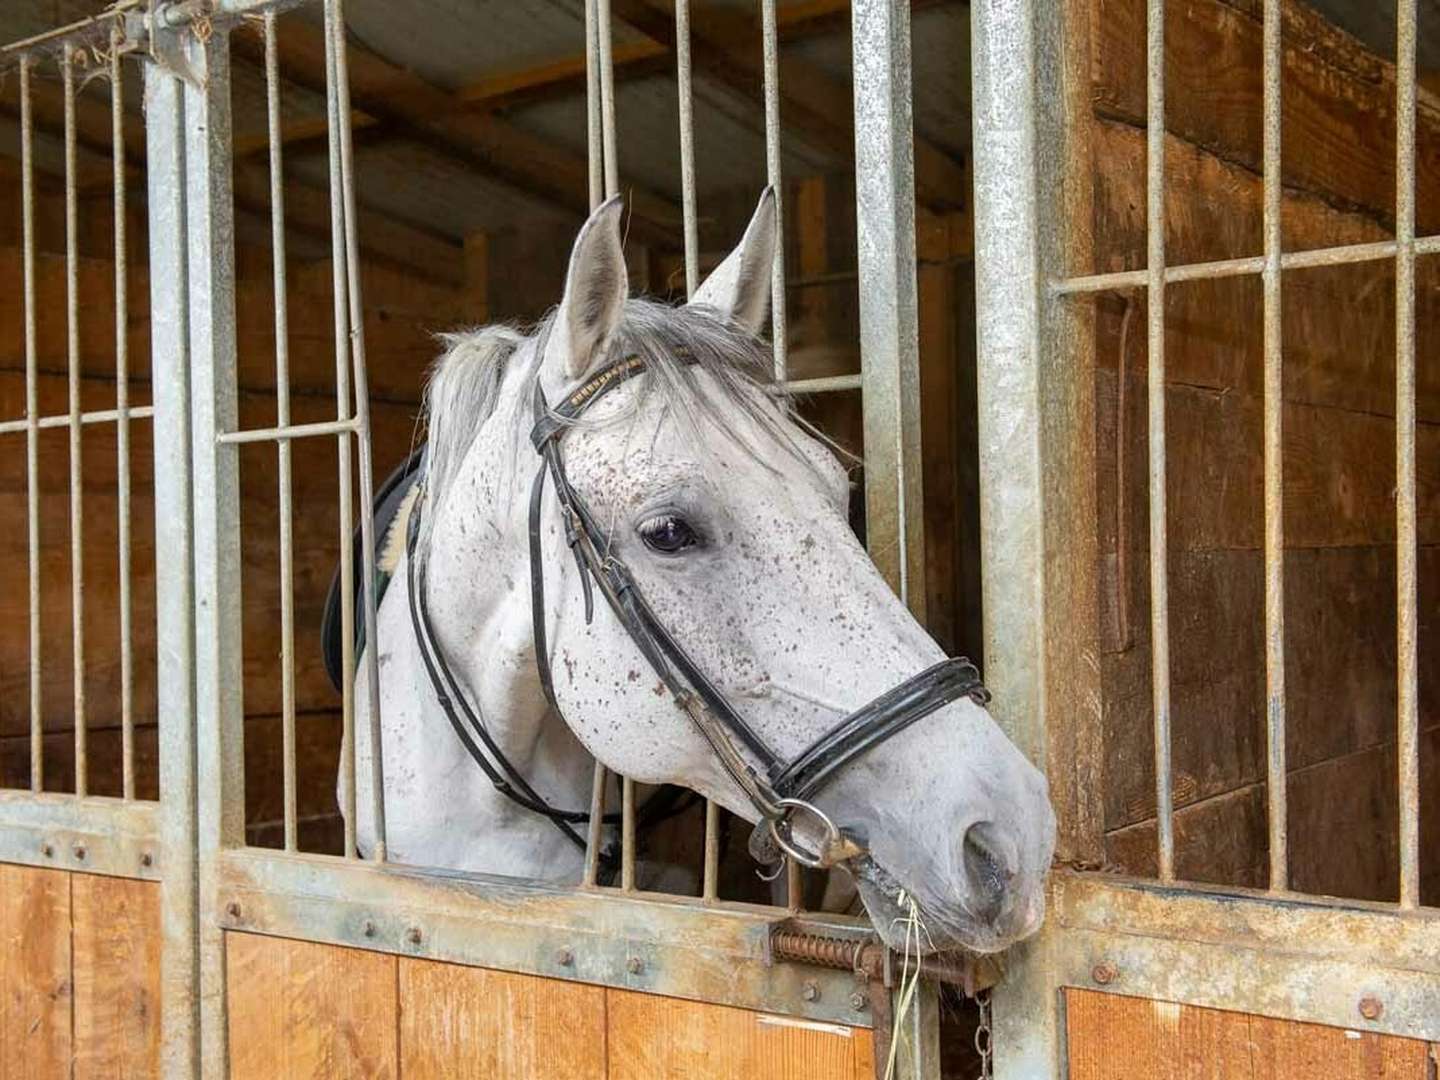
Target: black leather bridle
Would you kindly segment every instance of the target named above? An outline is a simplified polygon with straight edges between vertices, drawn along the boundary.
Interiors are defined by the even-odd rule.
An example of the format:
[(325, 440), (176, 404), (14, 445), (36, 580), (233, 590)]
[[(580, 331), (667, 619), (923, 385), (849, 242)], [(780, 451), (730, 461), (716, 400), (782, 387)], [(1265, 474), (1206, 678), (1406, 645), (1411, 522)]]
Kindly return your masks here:
[[(553, 482), (568, 545), (580, 575), (587, 625), (594, 617), (593, 583), (679, 707), (688, 716), (761, 817), (750, 844), (757, 858), (773, 863), (785, 854), (810, 867), (826, 867), (863, 853), (863, 848), (814, 805), (813, 800), (844, 766), (940, 708), (965, 696), (984, 706), (991, 699), (974, 665), (964, 658), (949, 658), (906, 680), (848, 715), (789, 762), (782, 759), (731, 705), (654, 614), (625, 563), (612, 553), (609, 540), (567, 478), (560, 443), (575, 419), (608, 392), (646, 371), (644, 359), (631, 355), (608, 364), (571, 392), (554, 408), (549, 407), (537, 377), (534, 385), (532, 443), (542, 461), (532, 486), (529, 510), (529, 546), (535, 657), (542, 687), (550, 706), (563, 716), (554, 690), (545, 617), (545, 586), (541, 521), (547, 477)], [(470, 707), (433, 640), (425, 595), (425, 581), (414, 556), (424, 492), (410, 517), (407, 547), (411, 620), (430, 682), (457, 735), (497, 789), (520, 805), (553, 821), (570, 840), (585, 847), (574, 826), (589, 821), (588, 812), (559, 810), (539, 796), (498, 747)]]

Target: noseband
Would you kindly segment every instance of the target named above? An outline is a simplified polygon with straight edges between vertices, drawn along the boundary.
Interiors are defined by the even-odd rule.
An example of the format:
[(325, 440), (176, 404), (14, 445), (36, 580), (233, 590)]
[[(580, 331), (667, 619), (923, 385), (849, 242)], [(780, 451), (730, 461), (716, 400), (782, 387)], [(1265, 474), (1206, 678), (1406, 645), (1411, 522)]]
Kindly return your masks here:
[[(541, 520), (547, 476), (553, 483), (568, 545), (580, 576), (587, 626), (594, 618), (594, 588), (598, 588), (613, 613), (683, 712), (709, 744), (724, 769), (750, 800), (760, 819), (749, 845), (760, 862), (773, 863), (786, 855), (809, 867), (828, 867), (865, 851), (813, 803), (816, 797), (846, 765), (947, 704), (967, 696), (982, 706), (991, 699), (974, 665), (964, 658), (948, 658), (899, 684), (848, 715), (790, 761), (783, 760), (725, 698), (656, 616), (624, 562), (612, 553), (610, 541), (567, 478), (560, 443), (576, 419), (605, 394), (647, 370), (642, 357), (630, 355), (605, 366), (551, 409), (537, 378), (534, 388), (531, 442), (543, 461), (532, 486), (529, 510), (529, 545), (535, 658), (543, 691), (551, 707), (563, 717), (554, 689), (545, 618), (545, 586)], [(462, 742), (498, 789), (524, 807), (550, 818), (572, 841), (585, 846), (573, 826), (588, 820), (588, 813), (557, 810), (541, 798), (510, 763), (475, 716), (433, 641), (422, 576), (416, 571), (415, 546), (421, 507), (417, 506), (409, 522), (408, 551), (411, 619), (433, 689)]]

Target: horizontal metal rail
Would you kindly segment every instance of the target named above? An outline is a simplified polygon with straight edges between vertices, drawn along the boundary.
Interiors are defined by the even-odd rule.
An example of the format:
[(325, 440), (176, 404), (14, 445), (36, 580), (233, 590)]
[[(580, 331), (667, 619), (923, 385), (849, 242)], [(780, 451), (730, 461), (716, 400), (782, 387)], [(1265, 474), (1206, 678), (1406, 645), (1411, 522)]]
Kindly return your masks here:
[(862, 388), (863, 383), (861, 373), (842, 375), (795, 380), (789, 380), (772, 384), (773, 392), (778, 394), (785, 393), (796, 395), (858, 390)]
[[(79, 414), (78, 419), (81, 425), (117, 422), (121, 420), (121, 409), (106, 409), (87, 412)], [(73, 424), (77, 418), (67, 414), (39, 417), (34, 426), (39, 429), (67, 428)], [(31, 425), (29, 420), (20, 419), (0, 422), (0, 435), (18, 433), (27, 431)], [(125, 418), (131, 420), (152, 418), (154, 414), (153, 407), (149, 406), (128, 407), (124, 414)]]
[(231, 431), (219, 435), (216, 440), (222, 444), (242, 444), (321, 436), (341, 435), (356, 432), (359, 425), (355, 417), (345, 419), (294, 425), (284, 425), (268, 428)]
[(91, 796), (82, 799), (67, 793), (0, 790), (0, 862), (73, 870), (97, 874), (157, 880), (160, 876), (159, 804), (151, 801)]

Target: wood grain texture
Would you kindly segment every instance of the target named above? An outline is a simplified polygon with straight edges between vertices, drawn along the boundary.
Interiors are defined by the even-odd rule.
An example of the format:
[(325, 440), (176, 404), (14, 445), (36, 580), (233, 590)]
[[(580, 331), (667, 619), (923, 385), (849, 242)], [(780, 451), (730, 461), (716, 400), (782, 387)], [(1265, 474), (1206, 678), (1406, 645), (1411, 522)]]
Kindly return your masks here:
[(160, 1040), (160, 885), (155, 882), (82, 874), (72, 876), (73, 973), (74, 991), (74, 1078), (146, 1078), (158, 1075)]
[(396, 957), (379, 953), (233, 932), (226, 935), (226, 982), (229, 1000), (230, 1074), (233, 1080), (272, 1080), (279, 1077), (329, 1078), (334, 1077), (393, 1078), (398, 1077), (397, 1034), (398, 1011)]
[(12, 1080), (68, 1077), (71, 1052), (71, 1008), (70, 877), (64, 872), (0, 864), (0, 1075)]
[(1065, 992), (1070, 1080), (1297, 1080), (1427, 1080), (1428, 1044), (1415, 1040), (1069, 988)]
[(408, 1080), (458, 1080), (465, 1077), (501, 1077), (527, 1080), (602, 1080), (606, 1075), (606, 1001), (603, 987), (409, 958), (399, 958), (399, 1058), (401, 1075)]
[(665, 1077), (689, 1080), (846, 1080), (872, 1080), (874, 1073), (873, 1042), (870, 1030), (796, 1020), (722, 1006), (702, 1004), (635, 992), (611, 989), (607, 991), (609, 1080), (660, 1080)]

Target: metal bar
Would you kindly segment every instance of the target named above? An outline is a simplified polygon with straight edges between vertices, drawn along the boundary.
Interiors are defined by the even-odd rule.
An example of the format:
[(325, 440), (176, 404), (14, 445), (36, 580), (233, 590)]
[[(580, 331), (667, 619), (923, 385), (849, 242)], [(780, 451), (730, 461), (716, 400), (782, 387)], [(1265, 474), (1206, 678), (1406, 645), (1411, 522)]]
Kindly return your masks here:
[(122, 49), (125, 39), (122, 23), (112, 26), (110, 59), (114, 224), (117, 451), (117, 485), (120, 634), (122, 760), (122, 792), (125, 799), (135, 798), (134, 752), (132, 603), (131, 592), (132, 540), (129, 391), (126, 190)]
[(587, 833), (585, 862), (582, 882), (587, 889), (597, 885), (600, 853), (603, 837), (603, 820), (607, 771), (604, 765), (597, 760), (593, 771), (589, 819)]
[(596, 10), (597, 32), (599, 55), (599, 74), (604, 157), (605, 197), (610, 198), (619, 192), (618, 169), (618, 149), (616, 139), (615, 99), (612, 36), (612, 21), (610, 0), (598, 0)]
[[(354, 718), (354, 577), (352, 531), (354, 520), (350, 432), (354, 427), (347, 426), (337, 437), (342, 657), (342, 691), (341, 809), (344, 820), (343, 850), (347, 858), (357, 858), (356, 744)], [(328, 2), (324, 9), (326, 44), (325, 52), (330, 191), (333, 307), (336, 381), (337, 424), (352, 422), (350, 375), (348, 291), (345, 246), (345, 219), (340, 139), (344, 117), (338, 112), (337, 79), (332, 7)]]
[(762, 59), (765, 124), (767, 184), (774, 190), (776, 240), (772, 272), (771, 315), (775, 378), (783, 383), (788, 373), (785, 267), (784, 217), (784, 191), (782, 169), (782, 140), (780, 108), (778, 41), (775, 0), (762, 0)]
[(786, 901), (788, 910), (793, 914), (801, 911), (803, 907), (803, 889), (802, 870), (799, 864), (792, 859), (787, 859), (785, 863), (786, 871)]
[(205, 38), (188, 30), (179, 36), (182, 57), (196, 78), (184, 85), (185, 244), (187, 252), (192, 434), (195, 566), (197, 783), (200, 902), (199, 906), (200, 998), (204, 1075), (223, 1078), (228, 1058), (224, 950), (217, 864), (227, 849), (244, 845), (244, 726), (242, 655), (239, 454), (235, 447), (219, 444), (217, 434), (236, 427), (237, 399), (233, 194), (231, 187), (230, 59), (228, 32), (219, 26)]
[[(32, 426), (37, 430), (71, 427), (77, 419), (69, 413), (59, 415), (34, 418), (33, 422), (30, 418), (0, 422), (0, 435), (29, 431)], [(119, 410), (97, 410), (80, 414), (78, 420), (81, 425), (112, 422), (117, 421), (120, 416)], [(130, 420), (150, 418), (155, 414), (152, 406), (128, 407), (126, 414)]]
[(64, 167), (67, 361), (70, 422), (69, 456), (73, 698), (75, 765), (75, 794), (81, 798), (88, 792), (88, 760), (84, 649), (83, 471), (80, 385), (82, 376), (79, 348), (78, 235), (76, 180), (76, 123), (75, 114), (74, 45), (66, 42), (61, 60), (64, 101)]
[(1396, 492), (1397, 564), (1397, 719), (1399, 818), (1400, 905), (1412, 909), (1420, 903), (1418, 636), (1415, 320), (1415, 241), (1416, 0), (1398, 0), (1397, 16), (1396, 197)]
[(1283, 480), (1283, 411), (1282, 270), (1280, 264), (1282, 241), (1281, 77), (1282, 73), (1281, 0), (1265, 0), (1263, 45), (1264, 114), (1263, 119), (1263, 182), (1265, 267), (1262, 278), (1264, 298), (1264, 476), (1267, 778), (1267, 807), (1270, 889), (1279, 891), (1288, 887), (1288, 844), (1285, 670)]
[(707, 902), (713, 903), (718, 897), (719, 837), (719, 806), (712, 800), (706, 799), (705, 806), (704, 842), (702, 885), (702, 898)]
[[(199, 1009), (197, 773), (193, 564), (193, 524), (186, 265), (183, 104), (181, 80), (156, 63), (144, 65), (152, 376), (155, 407), (154, 442), (155, 550), (166, 554), (156, 562), (157, 703), (161, 808), (159, 828), (165, 859), (160, 889), (162, 998), (160, 1003), (162, 1072), (166, 1077), (199, 1077)], [(153, 32), (174, 47), (175, 32), (159, 29)]]
[(354, 176), (354, 159), (343, 0), (327, 0), (333, 11), (331, 22), (331, 45), (335, 55), (336, 94), (340, 141), (349, 325), (361, 504), (360, 524), (362, 543), (363, 612), (366, 635), (365, 665), (370, 747), (370, 816), (376, 842), (371, 857), (380, 862), (387, 860), (387, 833), (384, 800), (384, 762), (380, 705), (377, 620), (375, 588), (377, 580), (373, 515), (368, 510), (374, 503), (373, 462), (367, 365)]
[[(280, 89), (275, 11), (266, 10), (263, 17), (270, 178), (277, 410), (277, 427), (282, 430), (290, 428), (290, 386), (289, 371), (287, 258), (283, 185), (283, 146), (280, 115)], [(296, 792), (293, 538), (292, 451), (290, 438), (278, 439), (281, 632), (283, 820), (285, 850), (294, 852), (298, 847)]]
[(793, 395), (849, 391), (862, 389), (863, 377), (859, 374), (854, 374), (795, 380), (771, 384), (772, 391), (776, 393), (787, 393)]
[(636, 839), (634, 782), (628, 777), (622, 777), (622, 796), (621, 889), (627, 892), (633, 892), (636, 886), (635, 879), (635, 847)]
[(603, 201), (605, 187), (604, 174), (603, 129), (601, 120), (599, 58), (599, 49), (597, 33), (597, 0), (585, 0), (586, 76), (587, 149), (590, 207), (592, 211)]
[(0, 861), (92, 874), (158, 880), (161, 876), (163, 850), (158, 832), (161, 809), (155, 802), (93, 796), (80, 801), (67, 794), (0, 791)]
[(1164, 0), (1147, 0), (1147, 265), (1149, 500), (1149, 545), (1151, 605), (1152, 689), (1157, 820), (1158, 873), (1161, 881), (1174, 880), (1173, 798), (1171, 770), (1171, 748), (1166, 496), (1164, 313), (1165, 304), (1164, 169)]
[(698, 227), (695, 165), (692, 74), (689, 0), (676, 0), (675, 7), (676, 62), (682, 197), (683, 238), (687, 301), (692, 297), (699, 286), (698, 273)]
[(38, 448), (38, 381), (35, 270), (33, 125), (31, 95), (31, 55), (21, 54), (19, 73), (21, 113), (22, 256), (25, 356), (27, 537), (28, 565), (29, 626), (30, 785), (33, 792), (43, 791), (43, 735), (41, 657), (42, 653), (40, 569)]
[(855, 133), (856, 203), (864, 431), (866, 459), (866, 521), (871, 555), (884, 576), (921, 622), (925, 621), (923, 497), (919, 391), (918, 304), (915, 258), (914, 186), (909, 4), (899, 0), (858, 0), (851, 6)]
[(345, 435), (355, 432), (358, 423), (353, 417), (341, 420), (312, 422), (305, 424), (288, 424), (270, 428), (240, 430), (223, 433), (216, 438), (222, 444), (241, 444), (274, 441), (286, 441), (299, 438), (334, 435)]
[(126, 13), (143, 6), (146, 0), (120, 0), (101, 12), (51, 29), (41, 33), (0, 46), (0, 55), (15, 53), (26, 54), (34, 47), (59, 39), (73, 36), (98, 27), (105, 20), (123, 20)]

